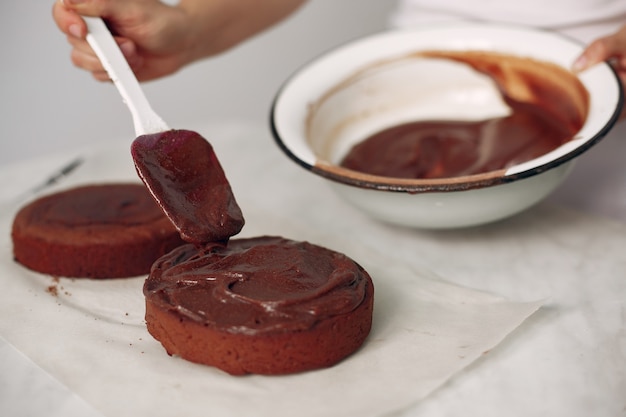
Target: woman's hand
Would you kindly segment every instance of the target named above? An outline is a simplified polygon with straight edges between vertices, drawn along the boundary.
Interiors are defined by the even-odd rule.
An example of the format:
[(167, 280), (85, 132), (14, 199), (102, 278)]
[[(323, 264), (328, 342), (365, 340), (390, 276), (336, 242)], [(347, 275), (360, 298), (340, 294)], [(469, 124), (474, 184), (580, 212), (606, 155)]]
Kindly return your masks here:
[[(573, 65), (573, 70), (577, 72), (583, 71), (603, 61), (608, 61), (616, 71), (621, 80), (623, 90), (626, 86), (626, 24), (620, 30), (611, 35), (600, 38), (592, 42), (578, 58)], [(626, 107), (620, 116), (620, 119), (626, 119)]]
[(53, 7), (53, 17), (58, 26), (67, 36), (68, 41), (73, 48), (71, 54), (72, 62), (78, 67), (91, 72), (95, 78), (102, 81), (109, 80), (109, 76), (86, 40), (87, 28), (81, 15), (103, 17), (116, 39), (130, 66), (140, 80), (149, 80), (173, 73), (192, 60), (186, 43), (190, 43), (188, 27), (189, 18), (182, 9), (165, 5), (157, 0), (87, 1), (65, 0), (56, 2)]
[(81, 16), (99, 16), (103, 18), (114, 35), (126, 59), (140, 81), (146, 81), (172, 74), (191, 62), (223, 52), (284, 18), (300, 6), (305, 0), (182, 0), (175, 6), (167, 5), (158, 0), (58, 0), (53, 7), (53, 17), (60, 30), (67, 35), (68, 41), (72, 47), (71, 58), (75, 65), (92, 73), (95, 78), (102, 81), (110, 79), (86, 39), (87, 27)]

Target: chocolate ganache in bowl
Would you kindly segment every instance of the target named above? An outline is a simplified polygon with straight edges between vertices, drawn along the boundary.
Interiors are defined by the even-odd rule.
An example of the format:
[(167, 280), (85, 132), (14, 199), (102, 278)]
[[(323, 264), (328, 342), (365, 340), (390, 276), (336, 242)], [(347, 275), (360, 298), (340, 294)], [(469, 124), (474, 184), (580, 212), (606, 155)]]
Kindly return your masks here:
[(342, 197), (374, 218), (395, 224), (427, 228), (446, 228), (476, 225), (504, 218), (528, 208), (545, 197), (565, 179), (577, 157), (603, 137), (616, 122), (623, 101), (618, 77), (608, 65), (602, 64), (581, 74), (573, 74), (569, 68), (584, 46), (557, 34), (520, 27), (469, 24), (381, 33), (343, 46), (313, 61), (288, 80), (277, 95), (272, 110), (272, 126), (276, 141), (287, 156), (311, 172), (326, 178)]

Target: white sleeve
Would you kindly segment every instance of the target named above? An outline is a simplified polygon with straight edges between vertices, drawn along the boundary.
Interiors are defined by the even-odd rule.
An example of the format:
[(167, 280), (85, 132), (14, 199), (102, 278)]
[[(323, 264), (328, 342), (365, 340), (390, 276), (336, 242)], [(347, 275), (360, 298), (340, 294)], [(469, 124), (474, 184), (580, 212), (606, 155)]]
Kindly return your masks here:
[(514, 0), (399, 0), (397, 7), (390, 19), (390, 25), (394, 27), (408, 27), (434, 23), (466, 21), (467, 20), (517, 24), (558, 31), (586, 43), (600, 36), (615, 32), (621, 26), (626, 24), (626, 0)]

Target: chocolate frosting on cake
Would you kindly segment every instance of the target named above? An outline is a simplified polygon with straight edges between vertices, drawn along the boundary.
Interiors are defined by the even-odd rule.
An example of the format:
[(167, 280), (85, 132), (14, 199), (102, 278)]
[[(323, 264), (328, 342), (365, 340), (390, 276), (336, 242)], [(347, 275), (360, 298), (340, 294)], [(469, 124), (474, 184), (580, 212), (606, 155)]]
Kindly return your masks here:
[[(31, 217), (39, 218), (41, 223), (46, 223), (52, 225), (63, 225), (70, 228), (81, 227), (89, 225), (93, 227), (115, 225), (121, 227), (138, 225), (153, 222), (164, 217), (163, 213), (141, 186), (136, 184), (119, 184), (114, 185), (81, 187), (81, 192), (72, 192), (72, 198), (53, 198), (45, 199), (30, 212)], [(98, 238), (98, 234), (94, 234), (93, 238)]]
[(15, 260), (33, 270), (48, 274), (68, 277), (119, 278), (147, 274), (157, 258), (184, 243), (174, 227), (155, 203), (143, 185), (132, 183), (112, 183), (81, 186), (38, 198), (20, 209), (14, 220), (11, 233)]
[(231, 239), (244, 225), (243, 217), (211, 145), (196, 133), (187, 131), (169, 131), (137, 137), (131, 148), (138, 173), (188, 244), (179, 247), (155, 261), (143, 288), (146, 301), (146, 323), (149, 333), (162, 344), (169, 355), (177, 355), (189, 361), (214, 366), (233, 375), (252, 373), (272, 375), (298, 372), (332, 366), (361, 347), (371, 328), (374, 291), (372, 280), (360, 266), (344, 255), (309, 243), (268, 236), (245, 239)]
[(227, 246), (219, 244), (208, 244), (200, 248), (190, 244), (179, 247), (157, 261), (144, 287), (144, 294), (150, 301), (181, 316), (223, 331), (253, 335), (275, 332), (308, 330), (322, 320), (353, 311), (363, 303), (369, 278), (366, 272), (346, 256), (310, 243), (293, 241), (279, 237), (264, 236), (255, 238), (231, 240)]

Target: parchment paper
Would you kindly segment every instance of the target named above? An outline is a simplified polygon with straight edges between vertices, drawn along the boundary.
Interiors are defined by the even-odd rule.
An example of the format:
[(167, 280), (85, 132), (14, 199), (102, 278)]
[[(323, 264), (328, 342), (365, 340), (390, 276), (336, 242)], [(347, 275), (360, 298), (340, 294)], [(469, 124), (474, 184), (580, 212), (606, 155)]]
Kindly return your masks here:
[[(15, 210), (24, 202), (5, 200), (0, 218), (0, 326), (0, 334), (22, 352), (106, 416), (296, 416), (381, 416), (399, 411), (422, 399), (476, 359), (486, 354), (542, 305), (542, 301), (514, 302), (498, 296), (449, 284), (430, 271), (404, 265), (380, 252), (362, 246), (357, 239), (333, 235), (332, 225), (326, 230), (310, 230), (305, 219), (284, 219), (278, 211), (269, 212), (248, 202), (243, 210), (247, 222), (242, 236), (272, 233), (298, 240), (306, 240), (346, 253), (366, 268), (373, 278), (376, 290), (373, 329), (364, 346), (348, 359), (329, 369), (278, 377), (254, 376), (234, 377), (212, 368), (194, 364), (167, 355), (159, 343), (148, 334), (143, 320), (144, 302), (141, 287), (145, 277), (115, 280), (56, 279), (29, 271), (13, 261), (9, 230)], [(101, 149), (85, 155), (85, 163), (61, 185), (49, 191), (85, 183), (124, 180), (136, 181), (126, 143)], [(28, 177), (28, 167), (21, 166), (22, 178), (11, 178), (11, 183), (35, 184), (37, 179)], [(234, 149), (241, 145), (234, 141), (228, 146)], [(289, 179), (275, 178), (278, 183)]]

